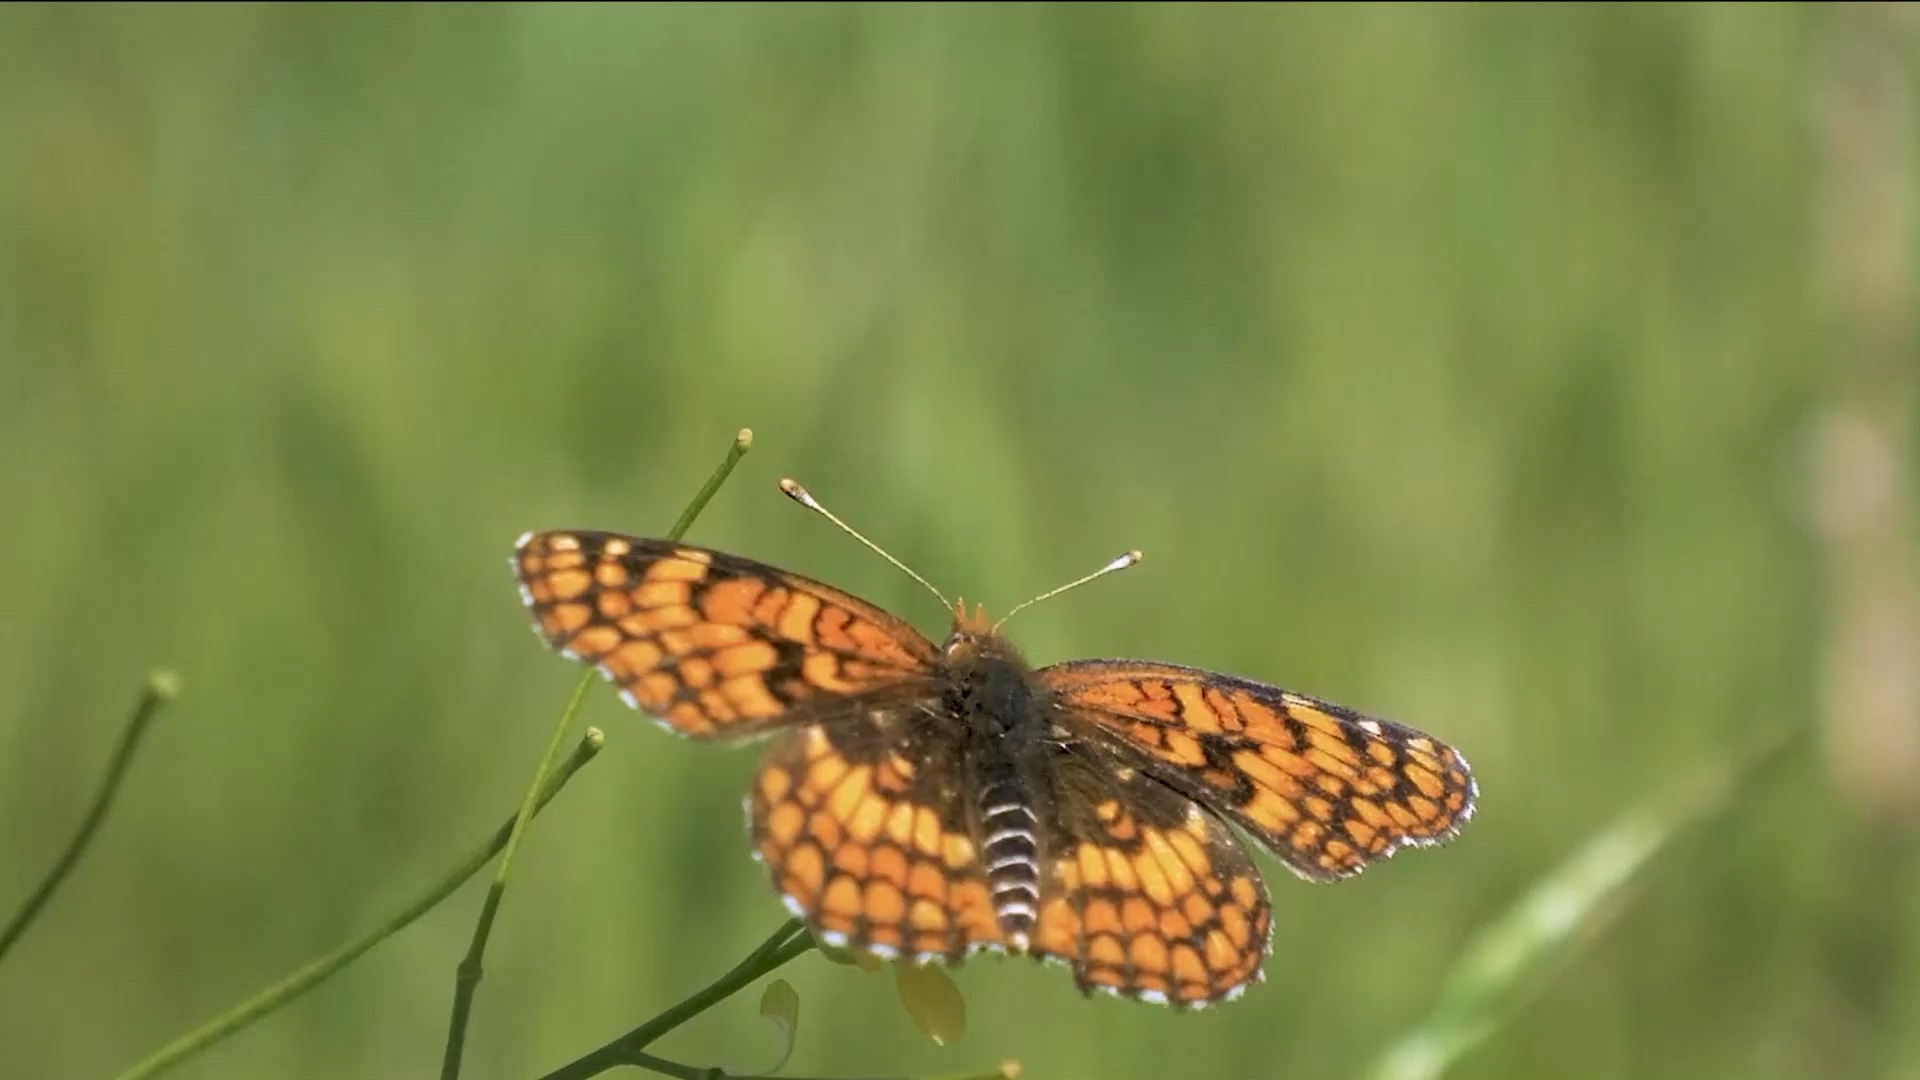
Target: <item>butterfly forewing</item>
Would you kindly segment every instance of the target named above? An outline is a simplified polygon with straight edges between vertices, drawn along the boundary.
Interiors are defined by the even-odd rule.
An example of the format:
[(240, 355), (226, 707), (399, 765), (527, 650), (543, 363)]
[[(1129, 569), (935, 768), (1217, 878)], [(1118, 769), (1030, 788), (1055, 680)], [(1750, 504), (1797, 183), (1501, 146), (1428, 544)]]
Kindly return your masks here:
[(679, 733), (701, 739), (746, 736), (806, 722), (863, 694), (925, 678), (938, 658), (937, 648), (910, 626), (862, 600), (815, 581), (746, 559), (685, 544), (586, 531), (549, 531), (524, 535), (512, 562), (536, 629), (551, 648), (597, 668), (632, 706), (655, 717)]
[(1435, 844), (1450, 838), (1473, 813), (1477, 789), (1467, 762), (1455, 749), (1413, 729), (1279, 688), (1181, 666), (1134, 661), (1076, 661), (1041, 669), (1035, 677), (1056, 694), (1069, 731), (1093, 740), (1108, 739), (1125, 748), (1134, 764), (1248, 829), (1300, 877), (1323, 881), (1352, 876), (1401, 847)]

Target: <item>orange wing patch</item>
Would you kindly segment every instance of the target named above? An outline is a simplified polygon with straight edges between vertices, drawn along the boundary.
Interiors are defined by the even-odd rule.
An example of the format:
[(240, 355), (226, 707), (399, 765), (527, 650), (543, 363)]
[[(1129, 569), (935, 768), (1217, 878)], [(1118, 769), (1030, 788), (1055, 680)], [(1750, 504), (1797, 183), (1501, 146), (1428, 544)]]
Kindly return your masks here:
[(967, 827), (957, 757), (942, 746), (918, 746), (896, 734), (897, 721), (883, 713), (825, 726), (813, 726), (784, 737), (768, 753), (755, 776), (748, 804), (753, 847), (789, 909), (831, 945), (882, 955), (958, 961), (971, 951), (1002, 946), (1003, 938), (991, 904), (987, 876)]
[(1085, 723), (1120, 738), (1144, 769), (1248, 828), (1298, 875), (1318, 882), (1352, 876), (1401, 847), (1437, 844), (1451, 838), (1474, 812), (1477, 788), (1469, 766), (1456, 750), (1418, 731), (1301, 694), (1192, 668), (1135, 661), (1082, 661), (1042, 669), (1039, 679), (1059, 695), (1072, 723)]
[(1034, 954), (1069, 964), (1080, 987), (1180, 1007), (1196, 1007), (1232, 999), (1258, 978), (1270, 939), (1271, 912), (1265, 889), (1251, 858), (1224, 823), (1197, 804), (1133, 768), (1108, 762), (1098, 767), (1066, 750), (1056, 753), (1056, 812), (1045, 833), (1049, 865), (1032, 947)]
[(595, 532), (548, 532), (523, 535), (512, 559), (524, 598), (541, 638), (562, 655), (592, 665), (619, 689), (625, 701), (682, 734), (699, 738), (746, 736), (807, 721), (848, 697), (926, 677), (938, 654), (933, 645), (911, 627), (869, 604), (822, 584), (745, 559), (682, 544)]

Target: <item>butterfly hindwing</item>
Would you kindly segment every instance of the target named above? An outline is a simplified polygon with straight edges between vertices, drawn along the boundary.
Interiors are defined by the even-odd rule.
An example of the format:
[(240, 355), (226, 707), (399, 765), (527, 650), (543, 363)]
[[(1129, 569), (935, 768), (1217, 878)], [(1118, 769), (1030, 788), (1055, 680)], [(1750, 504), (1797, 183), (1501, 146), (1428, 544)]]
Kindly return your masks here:
[(921, 719), (928, 702), (908, 700), (783, 735), (769, 749), (754, 778), (747, 808), (754, 849), (789, 908), (831, 944), (881, 955), (956, 960), (975, 950), (999, 947), (1006, 941), (991, 902), (987, 873), (968, 807), (969, 784), (962, 757)]
[(1047, 866), (1033, 946), (1035, 954), (1067, 963), (1081, 988), (1182, 1007), (1200, 1006), (1236, 997), (1258, 978), (1270, 939), (1271, 912), (1265, 887), (1249, 854), (1225, 823), (1196, 802), (1089, 742), (1051, 748), (1052, 796), (1040, 830)]

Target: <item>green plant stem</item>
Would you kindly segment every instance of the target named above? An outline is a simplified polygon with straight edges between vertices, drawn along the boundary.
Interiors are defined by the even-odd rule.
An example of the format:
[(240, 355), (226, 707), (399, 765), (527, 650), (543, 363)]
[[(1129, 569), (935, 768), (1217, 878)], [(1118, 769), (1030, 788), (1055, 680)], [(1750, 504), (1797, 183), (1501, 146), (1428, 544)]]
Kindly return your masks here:
[[(635, 1053), (631, 1063), (654, 1072), (684, 1080), (806, 1080), (799, 1077), (730, 1074), (717, 1069), (691, 1066), (641, 1053)], [(909, 1080), (905, 1077), (883, 1077), (870, 1080)]]
[(0, 961), (4, 958), (36, 918), (75, 866), (105, 819), (141, 740), (160, 707), (178, 697), (181, 690), (179, 678), (170, 672), (160, 670), (149, 673), (141, 696), (124, 728), (92, 805), (67, 847), (0, 935)]
[[(790, 919), (734, 968), (708, 986), (618, 1038), (547, 1075), (542, 1080), (582, 1080), (621, 1065), (651, 1066), (641, 1053), (651, 1043), (774, 970), (817, 947), (817, 942), (799, 919)], [(689, 1070), (688, 1075), (715, 1076), (714, 1070)]]
[(733, 446), (716, 470), (687, 506), (668, 533), (667, 540), (681, 540), (697, 518), (727, 479), (737, 463), (751, 447), (753, 437), (751, 429), (743, 428), (736, 434)]
[[(474, 999), (483, 974), (483, 956), (504, 894), (513, 859), (552, 760), (592, 682), (593, 670), (585, 671), (559, 717), (523, 801), (522, 806), (478, 918), (468, 951), (456, 969), (454, 996), (441, 1073), (442, 1080), (458, 1080), (465, 1039)], [(668, 539), (680, 540), (728, 478), (733, 469), (751, 446), (752, 431), (743, 427), (717, 469), (687, 505), (668, 534)]]
[(452, 1080), (458, 1076), (473, 997), (482, 975), (482, 960), (486, 944), (503, 896), (512, 860), (527, 824), (532, 816), (559, 747), (592, 682), (592, 673), (588, 672), (579, 682), (561, 712), (522, 805), (511, 826), (506, 844), (484, 902), (467, 954), (456, 970), (456, 987), (442, 1070), (443, 1080)]
[[(502, 824), (491, 838), (424, 893), (370, 933), (309, 964), (202, 1027), (181, 1037), (119, 1076), (118, 1080), (143, 1080), (160, 1074), (189, 1056), (207, 1048), (263, 1016), (292, 1001), (440, 903), (508, 845), (518, 816)], [(567, 760), (560, 765), (543, 788), (534, 808), (536, 813), (543, 809), (576, 773), (596, 755), (605, 741), (601, 732), (590, 728)]]
[[(714, 1068), (691, 1066), (639, 1052), (631, 1054), (630, 1064), (682, 1080), (808, 1080), (804, 1078), (783, 1075), (733, 1074)], [(1004, 1068), (985, 1073), (955, 1078), (955, 1080), (1008, 1080), (1008, 1073)], [(909, 1080), (904, 1077), (880, 1077), (865, 1080)], [(819, 1080), (835, 1080), (835, 1078), (819, 1078)]]

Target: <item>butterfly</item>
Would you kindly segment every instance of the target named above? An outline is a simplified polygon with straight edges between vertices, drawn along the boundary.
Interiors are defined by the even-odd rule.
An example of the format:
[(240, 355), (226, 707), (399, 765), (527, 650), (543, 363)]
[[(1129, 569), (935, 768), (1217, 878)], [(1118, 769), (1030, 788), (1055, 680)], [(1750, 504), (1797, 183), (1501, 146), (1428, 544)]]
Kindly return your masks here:
[[(1474, 813), (1478, 785), (1462, 754), (1429, 734), (1304, 694), (1212, 671), (1143, 660), (1083, 659), (1034, 668), (979, 610), (951, 603), (951, 629), (939, 644), (870, 602), (789, 571), (698, 545), (600, 531), (544, 530), (521, 536), (511, 561), (536, 632), (555, 652), (596, 669), (629, 705), (681, 736), (708, 742), (767, 741), (746, 796), (751, 848), (785, 905), (828, 944), (885, 958), (956, 963), (979, 951), (1026, 955), (1066, 965), (1080, 989), (1185, 1008), (1232, 1000), (1260, 978), (1272, 937), (1269, 895), (1238, 828), (1300, 878), (1323, 883), (1353, 876), (1405, 847), (1434, 845), (1453, 838)], [(913, 574), (831, 515), (791, 480), (782, 489)], [(1134, 551), (1075, 585), (1139, 560)]]

